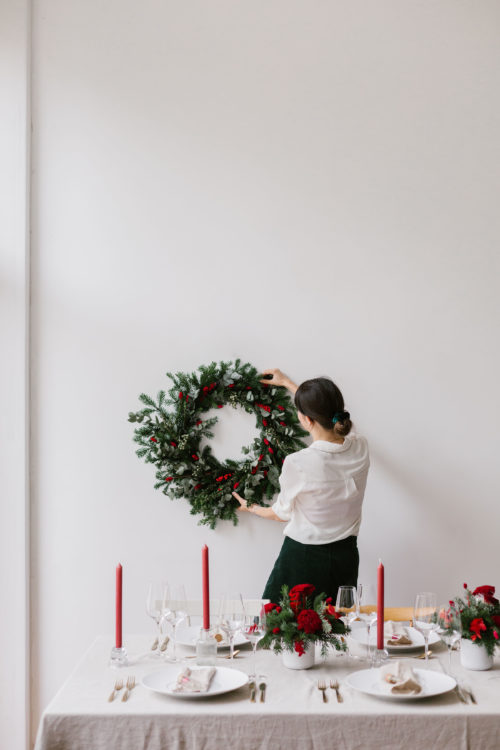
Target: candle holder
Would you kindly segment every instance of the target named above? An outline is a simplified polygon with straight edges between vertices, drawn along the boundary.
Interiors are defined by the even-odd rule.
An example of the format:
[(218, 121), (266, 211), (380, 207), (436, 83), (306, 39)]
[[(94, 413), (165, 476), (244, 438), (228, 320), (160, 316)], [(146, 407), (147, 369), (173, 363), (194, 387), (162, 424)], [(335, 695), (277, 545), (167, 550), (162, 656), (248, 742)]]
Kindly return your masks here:
[(385, 648), (381, 649), (375, 648), (372, 654), (372, 660), (371, 667), (379, 667), (383, 665), (389, 658), (389, 653)]
[(111, 650), (109, 666), (113, 668), (119, 668), (124, 667), (128, 665), (128, 658), (126, 649), (122, 647), (118, 647), (114, 646)]

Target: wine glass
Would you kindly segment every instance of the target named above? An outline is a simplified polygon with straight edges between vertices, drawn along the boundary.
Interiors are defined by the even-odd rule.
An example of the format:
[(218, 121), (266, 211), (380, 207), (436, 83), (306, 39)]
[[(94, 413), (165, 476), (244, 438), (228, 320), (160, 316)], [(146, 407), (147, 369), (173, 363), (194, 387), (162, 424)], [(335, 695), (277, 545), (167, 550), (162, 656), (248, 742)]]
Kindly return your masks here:
[(259, 616), (254, 616), (246, 615), (244, 621), (242, 632), (246, 639), (249, 640), (252, 645), (253, 651), (253, 674), (249, 676), (257, 680), (256, 655), (257, 645), (259, 641), (265, 634), (266, 621), (264, 607), (262, 604), (261, 612)]
[(243, 627), (245, 623), (245, 611), (241, 594), (235, 595), (224, 594), (220, 601), (219, 626), (226, 636), (229, 642), (230, 648), (230, 653), (229, 657), (232, 661), (234, 657), (234, 640), (235, 636)]
[(461, 614), (455, 608), (448, 605), (440, 605), (437, 615), (437, 632), (448, 648), (449, 662), (449, 671), (451, 671), (451, 654), (453, 647), (461, 638), (462, 631)]
[(187, 618), (187, 603), (184, 585), (166, 586), (162, 619), (170, 624), (173, 630), (173, 653), (170, 660), (174, 662), (181, 661), (177, 656), (177, 628), (178, 624)]
[(160, 648), (162, 637), (162, 622), (164, 603), (167, 586), (166, 582), (150, 582), (147, 589), (146, 606), (146, 612), (155, 622), (157, 629), (157, 636), (151, 650), (155, 651), (155, 656), (161, 656)]
[(337, 611), (342, 612), (345, 617), (347, 625), (349, 625), (355, 620), (359, 613), (358, 597), (356, 587), (352, 586), (340, 586), (337, 593), (336, 603), (335, 607)]
[(428, 647), (429, 637), (432, 631), (437, 629), (437, 598), (435, 593), (429, 592), (422, 592), (417, 594), (415, 599), (413, 625), (423, 635), (425, 644), (425, 660), (427, 666), (428, 664)]
[[(368, 659), (372, 664), (375, 651), (375, 643), (372, 650), (371, 635), (372, 627), (377, 621), (377, 607), (374, 603), (377, 598), (375, 587), (371, 584), (363, 584), (359, 583), (357, 591), (358, 597), (358, 611), (357, 615), (361, 621), (366, 622), (367, 640), (367, 653)], [(363, 604), (364, 600), (368, 603)]]

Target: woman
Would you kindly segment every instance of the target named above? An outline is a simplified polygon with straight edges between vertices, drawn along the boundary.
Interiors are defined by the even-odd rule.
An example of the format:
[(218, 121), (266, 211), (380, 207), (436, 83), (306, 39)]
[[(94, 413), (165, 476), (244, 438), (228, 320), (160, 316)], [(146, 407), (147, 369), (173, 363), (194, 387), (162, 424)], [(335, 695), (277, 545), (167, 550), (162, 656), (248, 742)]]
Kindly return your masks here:
[(369, 453), (366, 439), (351, 433), (352, 425), (349, 413), (344, 410), (344, 400), (338, 387), (328, 378), (317, 378), (305, 381), (298, 387), (278, 369), (265, 370), (263, 375), (271, 376), (261, 382), (276, 386), (283, 386), (295, 394), (295, 404), (301, 426), (311, 434), (313, 441), (309, 447), (289, 455), (284, 462), (280, 480), (280, 493), (272, 507), (249, 506), (237, 492), (232, 493), (241, 505), (240, 509), (268, 519), (287, 522), (284, 531), (285, 540), (265, 588), (263, 597), (277, 603), (281, 597), (281, 587), (285, 584), (289, 587), (304, 583), (313, 583), (318, 593), (322, 592), (335, 599), (339, 585), (357, 585), (359, 559), (357, 541), (361, 518), (361, 511), (369, 466)]

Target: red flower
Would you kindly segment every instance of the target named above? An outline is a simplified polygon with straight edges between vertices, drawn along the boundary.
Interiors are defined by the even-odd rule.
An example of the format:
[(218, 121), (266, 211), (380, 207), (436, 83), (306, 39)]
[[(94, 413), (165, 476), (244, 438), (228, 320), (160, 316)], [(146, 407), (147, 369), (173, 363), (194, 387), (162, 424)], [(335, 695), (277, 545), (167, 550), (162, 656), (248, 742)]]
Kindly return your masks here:
[(156, 443), (157, 441), (158, 440), (154, 437), (151, 437), (150, 440), (151, 441)]
[(486, 624), (484, 622), (483, 618), (476, 618), (471, 621), (469, 628), (470, 632), (475, 634), (471, 636), (471, 640), (476, 640), (477, 638), (482, 639), (481, 632), (487, 630)]
[(280, 633), (280, 629), (279, 627), (275, 627), (272, 632), (275, 634), (279, 634)]
[(319, 616), (315, 610), (308, 609), (304, 609), (297, 615), (297, 626), (299, 630), (303, 630), (308, 634), (315, 633), (322, 629), (322, 623)]
[(326, 604), (330, 604), (332, 601), (332, 597), (327, 597), (329, 598), (326, 598), (325, 602)]
[(165, 481), (167, 481), (168, 482), (173, 480), (173, 477), (171, 476), (167, 476), (169, 477), (165, 477)]
[(270, 602), (264, 605), (264, 611), (266, 614), (273, 611), (275, 609), (277, 609), (277, 605), (274, 603), (272, 602)]
[(453, 600), (449, 600), (449, 604), (450, 606), (454, 606), (455, 604)]
[(493, 586), (486, 585), (477, 587), (473, 592), (472, 591), (473, 595), (482, 596), (485, 603), (490, 604), (498, 604), (499, 600), (493, 596), (495, 592), (495, 587)]
[(204, 386), (203, 389), (203, 393), (206, 394), (208, 393), (209, 389), (209, 387), (208, 386)]
[(196, 454), (192, 454), (192, 457), (194, 461), (198, 461), (199, 459), (199, 458)]
[(183, 393), (181, 390), (178, 395), (180, 400), (181, 399), (183, 398)]
[(276, 612), (279, 613), (282, 611), (282, 608), (279, 606), (276, 607)]
[(284, 411), (285, 410), (283, 406), (279, 405), (277, 407), (280, 411)]
[(339, 619), (342, 615), (342, 614), (336, 611), (334, 606), (330, 604), (326, 607), (325, 611), (329, 616), (334, 617), (336, 618), (334, 619)]
[(217, 404), (217, 408), (219, 409), (223, 408), (223, 404)]
[(301, 656), (305, 653), (304, 647), (302, 641), (295, 641), (294, 646), (294, 648), (298, 655)]
[(310, 584), (302, 584), (294, 587), (290, 590), (289, 595), (290, 603), (292, 610), (296, 613), (301, 609), (305, 607), (305, 602), (306, 598), (311, 596), (315, 590), (314, 586)]
[(463, 583), (463, 588), (466, 589), (468, 588), (467, 583)]
[(200, 489), (202, 485), (200, 484), (198, 484), (194, 486), (194, 490), (198, 490)]
[(280, 421), (280, 425), (285, 426), (286, 426), (286, 423), (284, 421)]
[(262, 424), (265, 428), (266, 427), (268, 426), (268, 423), (266, 419), (262, 419)]
[(239, 485), (240, 484), (239, 481), (236, 481), (233, 486), (233, 489), (237, 489), (237, 488)]

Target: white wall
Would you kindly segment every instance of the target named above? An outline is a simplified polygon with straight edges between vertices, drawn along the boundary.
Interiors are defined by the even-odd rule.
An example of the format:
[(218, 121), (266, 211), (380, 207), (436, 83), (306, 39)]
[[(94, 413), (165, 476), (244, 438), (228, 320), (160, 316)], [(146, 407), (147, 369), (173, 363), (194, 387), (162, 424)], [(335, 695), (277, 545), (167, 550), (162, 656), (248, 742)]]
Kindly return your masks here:
[(136, 458), (127, 413), (138, 406), (137, 395), (164, 387), (167, 369), (190, 371), (202, 363), (239, 356), (259, 367), (280, 366), (296, 379), (330, 373), (345, 392), (347, 407), (371, 444), (373, 460), (360, 539), (362, 582), (374, 581), (377, 557), (385, 561), (389, 602), (410, 603), (417, 590), (434, 589), (446, 600), (463, 582), (496, 584), (499, 477), (497, 467), (500, 361), (497, 349), (500, 141), (499, 3), (458, 0), (354, 2), (216, 1), (156, 2), (39, 0), (34, 10), (33, 259), (33, 626), (35, 719), (95, 634), (112, 631), (114, 564), (124, 564), (126, 633), (150, 629), (142, 604), (149, 577), (183, 578), (191, 595), (200, 595), (200, 546), (210, 544), (214, 585), (260, 593), (281, 542), (282, 527), (251, 517), (212, 532), (198, 526), (183, 502), (171, 503), (153, 489), (153, 471)]
[(0, 749), (25, 750), (29, 735), (29, 573), (28, 412), (28, 385), (29, 245), (29, 63), (30, 3), (25, 0), (2, 0), (0, 5), (0, 576), (2, 603), (0, 619), (0, 683), (3, 687), (0, 703)]

